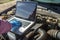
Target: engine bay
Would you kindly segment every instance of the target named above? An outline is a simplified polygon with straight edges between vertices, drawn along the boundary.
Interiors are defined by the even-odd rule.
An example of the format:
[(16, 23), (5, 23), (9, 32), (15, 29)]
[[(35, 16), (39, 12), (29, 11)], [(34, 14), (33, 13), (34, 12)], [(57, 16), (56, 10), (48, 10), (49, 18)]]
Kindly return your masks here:
[[(34, 14), (36, 17), (35, 21), (32, 21), (20, 18), (20, 17), (15, 16), (16, 8), (15, 6), (14, 8), (13, 8), (5, 13), (4, 13), (0, 15), (0, 19), (5, 20), (6, 20), (12, 24), (12, 28), (10, 32), (3, 34), (0, 36), (0, 40), (60, 40), (60, 30), (59, 32), (60, 28), (60, 19), (54, 16), (44, 14), (40, 13), (42, 14), (36, 12), (36, 15)], [(30, 17), (33, 17), (33, 13), (32, 16)], [(21, 5), (22, 5), (22, 4), (21, 3)], [(37, 7), (37, 9), (38, 9), (38, 8)], [(18, 13), (18, 15), (19, 15), (19, 14)], [(27, 31), (27, 29), (28, 29), (28, 30)]]

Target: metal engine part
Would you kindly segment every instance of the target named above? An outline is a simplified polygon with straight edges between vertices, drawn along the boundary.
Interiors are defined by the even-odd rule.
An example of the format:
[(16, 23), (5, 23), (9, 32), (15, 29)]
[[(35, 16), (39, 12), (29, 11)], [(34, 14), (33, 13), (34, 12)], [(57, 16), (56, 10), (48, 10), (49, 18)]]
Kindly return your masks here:
[(58, 23), (58, 20), (56, 19), (54, 19), (50, 17), (47, 17), (49, 18), (45, 21), (48, 23), (54, 25)]
[(42, 29), (38, 28), (40, 29), (34, 30), (32, 31), (27, 34), (25, 39), (30, 40), (44, 40), (48, 37), (47, 36), (46, 32)]
[(36, 14), (37, 18), (38, 23), (40, 21), (45, 22), (51, 24), (56, 24), (58, 21), (59, 20), (55, 17), (50, 16), (46, 15), (38, 14), (37, 15)]
[(60, 31), (58, 30), (50, 29), (52, 30), (47, 31), (47, 32), (50, 36), (55, 38), (60, 39)]
[(9, 18), (9, 16), (5, 14), (1, 15), (3, 16), (0, 16), (1, 19), (5, 20)]
[(43, 40), (44, 39), (45, 40), (46, 38), (46, 32), (42, 29), (38, 29), (38, 31), (40, 35), (36, 40)]
[(8, 32), (7, 34), (10, 40), (16, 40), (16, 38), (15, 34), (11, 33), (13, 32)]
[(0, 40), (6, 40), (1, 34), (0, 36)]
[(37, 14), (37, 22), (39, 23), (43, 23), (43, 26), (42, 24), (43, 27), (40, 27), (46, 30), (53, 29), (57, 29), (58, 27), (58, 19), (56, 17), (45, 15), (41, 14)]

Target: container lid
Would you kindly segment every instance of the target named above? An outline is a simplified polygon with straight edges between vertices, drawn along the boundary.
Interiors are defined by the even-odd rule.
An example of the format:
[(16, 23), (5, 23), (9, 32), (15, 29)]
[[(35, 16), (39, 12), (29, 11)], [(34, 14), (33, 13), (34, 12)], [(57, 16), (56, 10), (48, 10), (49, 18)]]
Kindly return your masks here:
[(31, 16), (29, 15), (33, 15), (32, 14), (35, 10), (37, 6), (37, 3), (35, 2), (22, 2), (18, 1), (16, 5), (16, 16), (27, 19)]
[(11, 30), (11, 26), (12, 27), (10, 23), (6, 21), (0, 20), (0, 34), (2, 34), (6, 33)]

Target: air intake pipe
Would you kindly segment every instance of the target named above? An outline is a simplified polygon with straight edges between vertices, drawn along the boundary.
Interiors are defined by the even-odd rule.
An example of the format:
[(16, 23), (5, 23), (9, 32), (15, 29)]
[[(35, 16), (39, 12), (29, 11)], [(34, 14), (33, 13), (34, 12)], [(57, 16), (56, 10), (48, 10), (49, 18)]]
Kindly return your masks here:
[(39, 28), (39, 29), (29, 32), (26, 36), (27, 39), (30, 40), (28, 39), (35, 40), (44, 40), (48, 37), (47, 36), (46, 32), (42, 29)]
[(52, 30), (50, 30), (47, 32), (50, 36), (55, 38), (60, 39), (60, 31), (58, 30), (50, 29)]

